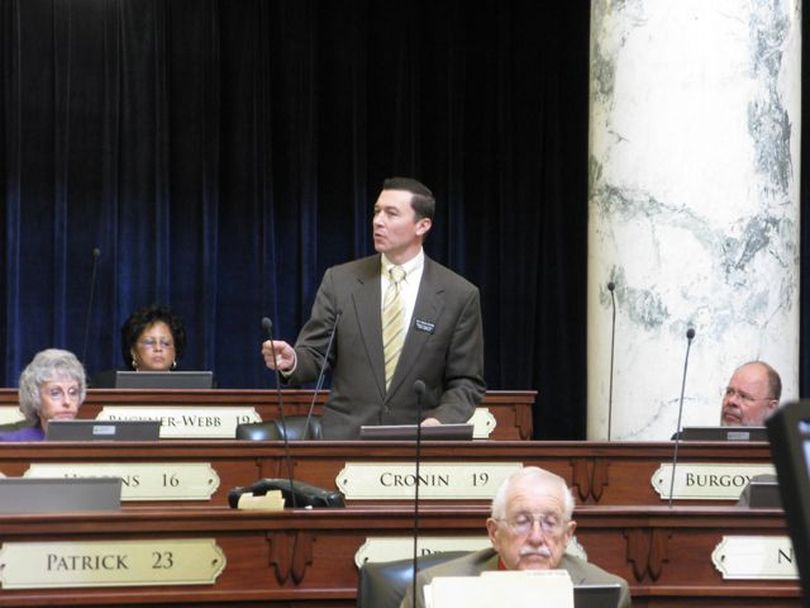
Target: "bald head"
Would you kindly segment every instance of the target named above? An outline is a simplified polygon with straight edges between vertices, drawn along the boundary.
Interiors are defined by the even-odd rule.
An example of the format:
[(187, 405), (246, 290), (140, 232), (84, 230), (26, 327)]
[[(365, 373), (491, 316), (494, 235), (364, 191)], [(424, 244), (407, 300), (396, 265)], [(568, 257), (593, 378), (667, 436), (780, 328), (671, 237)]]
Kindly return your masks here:
[(722, 407), (721, 424), (725, 426), (762, 426), (767, 418), (778, 406), (782, 389), (780, 375), (769, 365), (762, 361), (751, 361), (737, 368), (729, 381), (723, 398)]

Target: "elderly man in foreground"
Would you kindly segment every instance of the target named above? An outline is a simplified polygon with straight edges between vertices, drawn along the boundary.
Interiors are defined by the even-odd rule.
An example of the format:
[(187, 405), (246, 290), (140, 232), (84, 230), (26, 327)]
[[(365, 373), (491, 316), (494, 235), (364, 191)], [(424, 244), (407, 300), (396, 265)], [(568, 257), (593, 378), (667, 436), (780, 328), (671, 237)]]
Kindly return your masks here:
[[(537, 467), (525, 467), (512, 475), (502, 483), (493, 499), (491, 517), (487, 519), (486, 526), (492, 547), (427, 569), (419, 573), (417, 579), (417, 608), (424, 608), (423, 587), (435, 577), (446, 576), (475, 576), (489, 570), (532, 570), (565, 569), (575, 585), (620, 583), (622, 590), (619, 608), (630, 608), (631, 602), (627, 581), (581, 559), (565, 553), (566, 547), (573, 535), (577, 523), (571, 519), (575, 501), (564, 480), (557, 475)], [(413, 603), (410, 586), (399, 608), (412, 608)]]

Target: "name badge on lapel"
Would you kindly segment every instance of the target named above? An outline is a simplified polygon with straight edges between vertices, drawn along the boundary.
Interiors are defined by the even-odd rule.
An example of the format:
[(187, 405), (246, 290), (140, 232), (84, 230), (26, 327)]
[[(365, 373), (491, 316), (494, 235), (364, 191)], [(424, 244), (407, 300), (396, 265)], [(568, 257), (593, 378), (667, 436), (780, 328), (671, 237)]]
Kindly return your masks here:
[(428, 321), (416, 318), (414, 321), (414, 326), (416, 330), (422, 331), (431, 334), (434, 332), (435, 327), (435, 323)]

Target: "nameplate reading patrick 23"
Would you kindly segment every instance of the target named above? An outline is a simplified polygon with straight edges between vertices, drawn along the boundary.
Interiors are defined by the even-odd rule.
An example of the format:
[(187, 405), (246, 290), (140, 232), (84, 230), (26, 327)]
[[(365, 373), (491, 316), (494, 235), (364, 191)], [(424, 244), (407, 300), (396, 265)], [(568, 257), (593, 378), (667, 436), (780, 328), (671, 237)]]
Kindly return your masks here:
[[(501, 482), (511, 474), (522, 467), (522, 463), (493, 463), (421, 462), (419, 477), (419, 499), (445, 500), (460, 499), (491, 499)], [(416, 486), (415, 463), (383, 462), (357, 463), (347, 462), (336, 478), (336, 485), (348, 500), (394, 500), (413, 499)]]
[(0, 583), (4, 589), (34, 589), (88, 587), (158, 586), (214, 584), (226, 565), (225, 555), (213, 539), (152, 539), (146, 540), (82, 541), (60, 542), (5, 542), (0, 550)]

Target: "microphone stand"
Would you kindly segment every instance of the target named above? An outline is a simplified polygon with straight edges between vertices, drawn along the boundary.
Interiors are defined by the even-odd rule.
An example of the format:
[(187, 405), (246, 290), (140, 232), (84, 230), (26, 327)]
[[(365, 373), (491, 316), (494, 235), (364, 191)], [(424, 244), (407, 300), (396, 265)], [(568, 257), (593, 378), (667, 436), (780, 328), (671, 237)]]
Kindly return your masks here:
[(317, 397), (322, 388), (326, 369), (328, 363), (328, 359), (342, 312), (341, 310), (338, 310), (323, 359), (318, 379), (317, 380), (314, 393), (308, 411), (305, 423), (303, 439), (313, 439), (310, 436), (310, 423)]
[(285, 456), (288, 478), (290, 486), (290, 495), (293, 508), (297, 508), (296, 493), (293, 477), (293, 473), (288, 438), (288, 432), (282, 398), (280, 373), (277, 367), (276, 360), (276, 356), (272, 331), (272, 321), (267, 317), (262, 318), (262, 326), (268, 336), (270, 343), (271, 353), (274, 363), (273, 369), (276, 381), (278, 410), (282, 424)]
[(616, 313), (615, 288), (615, 283), (611, 280), (607, 285), (608, 290), (610, 291), (612, 303), (612, 315), (611, 336), (610, 359), (609, 386), (608, 421), (607, 441), (611, 440), (612, 411), (613, 397), (614, 365), (615, 341)]
[(83, 365), (87, 366), (86, 357), (86, 353), (88, 342), (94, 292), (97, 270), (97, 266), (100, 255), (100, 249), (96, 247), (92, 251), (93, 257), (93, 262), (91, 275), (91, 279), (88, 303), (85, 322), (85, 328), (81, 361)]
[(419, 510), (420, 465), (421, 455), (421, 427), (423, 395), (425, 390), (425, 383), (421, 380), (416, 380), (413, 387), (417, 397), (417, 413), (416, 440), (415, 484), (414, 505), (414, 531), (413, 554), (412, 577), (412, 594), (415, 607), (417, 600), (417, 572), (418, 542)]
[(677, 430), (676, 434), (670, 485), (668, 506), (672, 508), (673, 494), (679, 444), (680, 440), (681, 426), (686, 377), (687, 373), (689, 354), (692, 341), (695, 336), (695, 329), (689, 328), (686, 333), (687, 341), (687, 347), (684, 361), (684, 365), (680, 395)]

